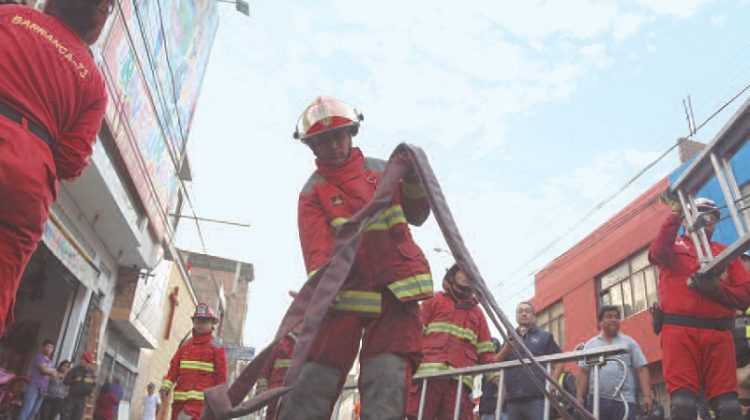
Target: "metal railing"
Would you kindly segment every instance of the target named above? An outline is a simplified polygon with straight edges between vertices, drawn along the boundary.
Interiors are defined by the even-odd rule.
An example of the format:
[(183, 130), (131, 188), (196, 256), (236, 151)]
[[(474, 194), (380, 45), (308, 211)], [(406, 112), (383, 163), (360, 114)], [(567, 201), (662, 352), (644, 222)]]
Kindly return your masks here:
[[(625, 373), (613, 396), (619, 396), (626, 408), (625, 418), (627, 418), (628, 404), (620, 392), (627, 378), (628, 370), (624, 362), (615, 356), (629, 352), (629, 347), (625, 345), (612, 345), (592, 349), (580, 350), (536, 357), (535, 358), (539, 363), (546, 367), (548, 373), (551, 372), (552, 364), (574, 361), (582, 361), (592, 368), (593, 392), (592, 413), (595, 418), (599, 420), (599, 402), (600, 398), (599, 381), (600, 368), (609, 361), (620, 363)], [(457, 392), (453, 420), (458, 420), (461, 406), (461, 394), (464, 377), (482, 374), (499, 373), (499, 380), (495, 420), (499, 420), (502, 415), (502, 404), (504, 389), (503, 384), (504, 374), (507, 369), (523, 366), (521, 359), (497, 363), (452, 369), (434, 373), (415, 375), (413, 381), (422, 381), (420, 400), (417, 420), (422, 420), (424, 411), (425, 398), (429, 380), (442, 379), (457, 379)], [(544, 413), (543, 420), (549, 420), (551, 409), (550, 400), (545, 396)]]

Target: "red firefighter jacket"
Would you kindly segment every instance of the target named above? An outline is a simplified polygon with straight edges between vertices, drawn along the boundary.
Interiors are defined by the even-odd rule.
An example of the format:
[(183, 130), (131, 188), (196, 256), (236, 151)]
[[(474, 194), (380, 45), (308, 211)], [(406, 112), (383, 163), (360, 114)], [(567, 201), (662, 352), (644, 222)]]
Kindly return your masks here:
[[(54, 144), (52, 155), (38, 157), (30, 156), (29, 169), (41, 167), (38, 162), (43, 161), (57, 178), (63, 180), (74, 178), (80, 175), (87, 165), (106, 108), (107, 98), (104, 80), (88, 49), (81, 39), (71, 28), (55, 17), (26, 6), (7, 5), (0, 8), (0, 89), (0, 101), (22, 113), (29, 119), (45, 127), (52, 137)], [(0, 166), (2, 163), (2, 147), (0, 147)]]
[[(667, 218), (650, 247), (649, 260), (659, 268), (659, 282), (658, 287), (660, 307), (667, 313), (709, 318), (733, 317), (735, 313), (732, 308), (745, 310), (750, 304), (750, 276), (739, 260), (733, 261), (722, 276), (717, 293), (722, 303), (688, 287), (687, 279), (700, 268), (695, 246), (689, 236), (676, 236), (683, 220), (679, 214), (672, 214)], [(724, 245), (714, 242), (710, 242), (713, 255), (717, 255), (725, 249)]]
[[(377, 316), (381, 310), (382, 289), (385, 285), (400, 301), (420, 300), (432, 296), (432, 279), (427, 261), (421, 250), (413, 240), (407, 222), (419, 226), (429, 215), (429, 205), (422, 185), (402, 182), (401, 186), (394, 194), (391, 206), (383, 212), (380, 218), (366, 229), (352, 269), (338, 296), (334, 309), (364, 315)], [(336, 230), (372, 198), (386, 165), (384, 161), (364, 157), (358, 148), (353, 148), (348, 159), (343, 165), (335, 166), (316, 160), (317, 168), (304, 187), (299, 198), (298, 221), (301, 245), (308, 276), (312, 275), (331, 258)]]
[(162, 383), (162, 387), (173, 391), (173, 402), (198, 401), (203, 402), (203, 390), (227, 382), (227, 372), (225, 348), (210, 333), (201, 335), (193, 333), (193, 337), (186, 343), (180, 346), (171, 360), (169, 370)]
[(282, 385), (288, 369), (291, 365), (291, 361), (297, 338), (294, 334), (290, 333), (274, 347), (269, 357), (266, 361), (259, 375), (257, 382), (257, 392), (261, 392), (267, 389), (271, 389), (276, 388)]
[[(457, 299), (451, 293), (441, 292), (421, 304), (421, 318), (424, 326), (423, 353), (423, 359), (416, 374), (432, 373), (452, 368), (458, 368), (490, 363), (494, 361), (494, 347), (486, 320), (474, 295), (467, 299)], [(469, 377), (464, 377), (465, 382), (469, 387), (473, 386), (473, 379)]]

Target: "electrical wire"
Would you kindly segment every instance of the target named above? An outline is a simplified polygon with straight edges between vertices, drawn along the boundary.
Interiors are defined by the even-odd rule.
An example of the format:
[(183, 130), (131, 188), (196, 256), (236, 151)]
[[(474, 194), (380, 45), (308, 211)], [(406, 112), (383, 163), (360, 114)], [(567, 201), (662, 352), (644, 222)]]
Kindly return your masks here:
[[(579, 227), (598, 211), (615, 198), (653, 167), (679, 145), (679, 139), (655, 159), (640, 170), (615, 192), (600, 202), (592, 209), (576, 222), (568, 229), (548, 244), (543, 247), (528, 260), (512, 272), (508, 277), (512, 278), (522, 270)], [(750, 84), (747, 84), (709, 116), (696, 128), (695, 132), (706, 126), (706, 124), (718, 115), (745, 92), (750, 89)], [(534, 286), (535, 281), (532, 279), (527, 286), (522, 289), (519, 293), (509, 296), (514, 297)], [(503, 285), (506, 281), (500, 281), (491, 289), (494, 290)]]

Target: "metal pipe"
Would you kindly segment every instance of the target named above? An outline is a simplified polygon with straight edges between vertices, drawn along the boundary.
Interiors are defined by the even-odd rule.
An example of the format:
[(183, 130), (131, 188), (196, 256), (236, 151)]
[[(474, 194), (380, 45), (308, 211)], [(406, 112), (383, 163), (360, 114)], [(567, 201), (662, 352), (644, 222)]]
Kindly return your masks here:
[[(708, 263), (713, 259), (713, 255), (708, 238), (706, 233), (705, 228), (700, 228), (697, 233), (700, 240), (700, 245), (702, 246), (702, 250), (704, 254), (704, 259), (701, 263), (701, 267)], [(694, 220), (696, 221), (699, 214), (697, 208), (695, 204), (695, 200), (693, 196), (689, 194), (689, 198), (692, 206), (692, 210), (694, 213)], [(695, 248), (698, 248), (697, 244)]]
[(461, 399), (462, 389), (463, 375), (459, 375), (458, 378), (457, 383), (456, 396), (454, 414), (453, 420), (459, 420), (460, 413)]
[(594, 402), (593, 400), (593, 415), (595, 419), (599, 419), (600, 407), (600, 399), (599, 378), (600, 366), (598, 363), (593, 366), (594, 383), (593, 386), (594, 397), (593, 395)]
[(428, 383), (428, 379), (423, 379), (422, 383), (422, 387), (419, 406), (417, 420), (422, 420), (424, 411), (424, 407), (426, 395), (426, 391)]
[(606, 361), (613, 361), (619, 363), (623, 368), (623, 377), (615, 389), (613, 393), (613, 397), (618, 396), (624, 405), (624, 411), (623, 420), (627, 420), (629, 415), (629, 405), (627, 401), (622, 393), (622, 389), (626, 382), (628, 377), (628, 367), (622, 359), (615, 357), (609, 357), (604, 359), (606, 364)]
[(722, 167), (720, 164), (718, 159), (714, 153), (711, 153), (710, 156), (712, 164), (716, 173), (716, 176), (725, 199), (727, 208), (737, 231), (739, 237), (743, 236), (745, 232), (744, 227), (739, 217), (735, 203), (735, 199), (729, 186)]
[(499, 370), (498, 383), (497, 403), (496, 407), (494, 420), (500, 420), (502, 413), (502, 402), (504, 387), (504, 370)]
[(340, 407), (342, 399), (342, 395), (341, 397), (340, 395), (336, 402), (333, 414), (331, 418), (331, 420), (338, 420), (339, 416)]
[(750, 209), (746, 208), (745, 202), (750, 204), (750, 200), (741, 198), (744, 197), (738, 186), (738, 184), (733, 172), (730, 162), (727, 161), (726, 158), (722, 158), (722, 162), (726, 176), (727, 176), (729, 185), (735, 196), (738, 200), (742, 200), (741, 207), (745, 207), (740, 212), (743, 217), (745, 222), (745, 226), (750, 230)]
[[(684, 215), (688, 226), (693, 226), (695, 223), (695, 219), (693, 215), (693, 206), (689, 204), (682, 190), (677, 190), (678, 197), (683, 210)], [(705, 260), (705, 257), (698, 236), (696, 232), (690, 229), (686, 229), (686, 234), (690, 235), (694, 243), (699, 262), (702, 265)]]
[[(549, 420), (550, 416), (550, 399), (545, 396), (544, 401), (544, 403), (543, 420)], [(551, 368), (552, 364), (550, 363), (546, 363), (545, 365), (547, 372), (547, 373), (551, 375)], [(550, 385), (548, 381), (545, 385), (547, 390), (549, 391), (550, 389)]]

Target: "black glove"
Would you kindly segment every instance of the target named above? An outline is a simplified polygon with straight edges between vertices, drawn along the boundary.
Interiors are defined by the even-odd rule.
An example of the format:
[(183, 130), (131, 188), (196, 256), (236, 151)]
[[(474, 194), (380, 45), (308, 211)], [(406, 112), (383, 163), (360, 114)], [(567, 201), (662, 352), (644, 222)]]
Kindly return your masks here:
[(710, 294), (714, 294), (717, 292), (719, 279), (717, 276), (703, 274), (701, 273), (695, 273), (689, 278), (687, 283), (688, 287), (699, 292), (702, 292)]

